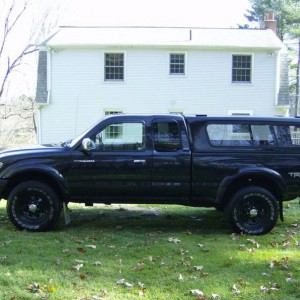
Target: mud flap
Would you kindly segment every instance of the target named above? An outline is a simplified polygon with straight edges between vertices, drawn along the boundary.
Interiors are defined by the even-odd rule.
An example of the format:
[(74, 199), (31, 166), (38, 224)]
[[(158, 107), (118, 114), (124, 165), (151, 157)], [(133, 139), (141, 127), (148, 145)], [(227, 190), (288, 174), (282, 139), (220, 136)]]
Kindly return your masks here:
[(66, 225), (70, 224), (71, 221), (70, 216), (70, 211), (67, 205), (68, 204), (64, 202), (63, 205), (63, 210), (64, 214), (65, 224)]
[(280, 219), (283, 223), (284, 220), (283, 213), (283, 203), (281, 199), (279, 202), (279, 209)]

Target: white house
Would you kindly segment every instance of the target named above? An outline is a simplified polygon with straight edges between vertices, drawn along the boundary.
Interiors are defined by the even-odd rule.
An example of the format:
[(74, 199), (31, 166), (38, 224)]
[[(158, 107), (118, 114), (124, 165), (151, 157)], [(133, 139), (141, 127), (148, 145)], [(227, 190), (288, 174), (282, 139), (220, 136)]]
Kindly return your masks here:
[(262, 116), (287, 115), (289, 102), (288, 95), (287, 56), (284, 46), (272, 30), (227, 29), (115, 27), (61, 27), (59, 31), (40, 45), (37, 91), (36, 101), (39, 106), (37, 117), (39, 143), (46, 143), (63, 141), (74, 137), (93, 124), (105, 114), (116, 113), (172, 113), (222, 115), (249, 115)]

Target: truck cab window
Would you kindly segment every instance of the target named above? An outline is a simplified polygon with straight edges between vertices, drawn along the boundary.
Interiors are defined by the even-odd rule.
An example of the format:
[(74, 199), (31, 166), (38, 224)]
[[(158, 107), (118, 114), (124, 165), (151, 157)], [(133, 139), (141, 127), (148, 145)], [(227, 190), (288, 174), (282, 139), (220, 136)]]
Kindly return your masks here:
[(141, 151), (145, 149), (145, 125), (142, 123), (115, 123), (108, 126), (103, 129), (98, 133), (91, 138), (95, 145), (96, 150), (105, 151)]
[(154, 132), (154, 150), (158, 151), (159, 152), (174, 152), (180, 150), (181, 148), (180, 133), (179, 128), (177, 122), (173, 121), (174, 122), (154, 122), (153, 126)]

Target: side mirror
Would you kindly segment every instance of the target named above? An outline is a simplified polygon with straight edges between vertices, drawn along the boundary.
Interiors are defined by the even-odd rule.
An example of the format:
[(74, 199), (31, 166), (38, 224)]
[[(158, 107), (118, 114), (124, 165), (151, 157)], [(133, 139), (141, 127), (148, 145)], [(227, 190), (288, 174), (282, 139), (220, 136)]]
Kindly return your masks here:
[(91, 152), (89, 151), (96, 149), (95, 143), (90, 139), (89, 138), (85, 138), (84, 140), (83, 138), (82, 144), (83, 150), (87, 152)]

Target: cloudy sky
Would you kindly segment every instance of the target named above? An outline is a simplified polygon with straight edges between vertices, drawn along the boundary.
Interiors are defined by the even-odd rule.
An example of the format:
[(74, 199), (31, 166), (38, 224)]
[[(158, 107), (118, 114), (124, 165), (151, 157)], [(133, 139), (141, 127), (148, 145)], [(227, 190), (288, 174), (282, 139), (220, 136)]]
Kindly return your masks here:
[(250, 7), (249, 0), (158, 0), (115, 0), (111, 1), (103, 0), (60, 0), (63, 2), (68, 3), (66, 13), (62, 21), (63, 25), (119, 25), (128, 26), (132, 25), (137, 26), (177, 26), (188, 27), (192, 26), (199, 27), (235, 27), (239, 24), (245, 24), (246, 20), (244, 14)]

